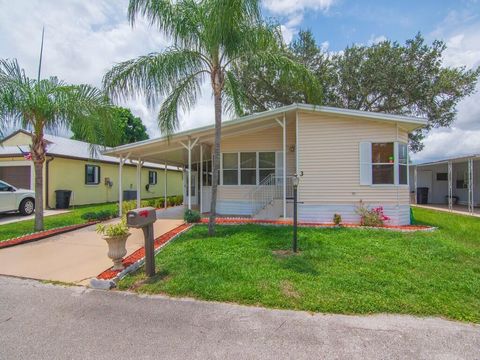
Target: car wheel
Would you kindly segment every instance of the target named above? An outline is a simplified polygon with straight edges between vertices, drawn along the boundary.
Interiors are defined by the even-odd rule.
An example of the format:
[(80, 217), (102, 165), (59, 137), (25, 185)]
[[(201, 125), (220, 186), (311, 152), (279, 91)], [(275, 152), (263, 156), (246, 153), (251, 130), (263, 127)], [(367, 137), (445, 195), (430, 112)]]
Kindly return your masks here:
[(25, 216), (27, 215), (31, 215), (34, 212), (35, 208), (35, 204), (33, 199), (24, 199), (20, 204), (19, 209), (20, 213)]

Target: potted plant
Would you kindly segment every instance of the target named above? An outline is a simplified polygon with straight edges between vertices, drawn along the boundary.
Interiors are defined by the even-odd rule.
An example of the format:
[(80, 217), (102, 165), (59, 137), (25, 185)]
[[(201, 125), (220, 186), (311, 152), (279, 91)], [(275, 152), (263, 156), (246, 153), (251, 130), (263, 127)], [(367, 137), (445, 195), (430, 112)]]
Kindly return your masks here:
[(101, 234), (103, 239), (107, 242), (108, 246), (108, 251), (107, 256), (112, 260), (114, 265), (113, 268), (115, 270), (123, 270), (124, 268), (122, 261), (127, 252), (126, 246), (126, 242), (127, 238), (131, 235), (124, 219), (118, 223), (109, 225), (99, 224), (96, 229), (97, 233)]

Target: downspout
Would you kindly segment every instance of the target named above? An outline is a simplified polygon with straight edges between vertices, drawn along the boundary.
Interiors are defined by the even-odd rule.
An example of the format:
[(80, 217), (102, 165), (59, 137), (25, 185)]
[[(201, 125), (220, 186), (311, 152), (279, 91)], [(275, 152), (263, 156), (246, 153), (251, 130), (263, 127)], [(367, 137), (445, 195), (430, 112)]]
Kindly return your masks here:
[(54, 157), (50, 157), (46, 162), (46, 182), (45, 186), (46, 204), (46, 208), (50, 208), (49, 205), (49, 163), (54, 160)]

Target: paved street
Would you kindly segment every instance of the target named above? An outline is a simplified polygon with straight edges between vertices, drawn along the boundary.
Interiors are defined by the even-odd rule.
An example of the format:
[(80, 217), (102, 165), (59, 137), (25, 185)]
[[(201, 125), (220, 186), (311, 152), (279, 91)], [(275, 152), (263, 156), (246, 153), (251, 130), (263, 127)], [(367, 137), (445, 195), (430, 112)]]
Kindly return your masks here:
[(480, 355), (480, 327), (433, 318), (424, 319), (407, 316), (378, 315), (372, 316), (314, 315), (303, 312), (283, 311), (191, 300), (179, 300), (162, 297), (139, 296), (115, 291), (106, 292), (77, 287), (62, 287), (8, 277), (0, 277), (0, 359), (258, 359), (318, 359), (322, 358), (375, 359), (404, 358), (433, 359), (478, 359)]

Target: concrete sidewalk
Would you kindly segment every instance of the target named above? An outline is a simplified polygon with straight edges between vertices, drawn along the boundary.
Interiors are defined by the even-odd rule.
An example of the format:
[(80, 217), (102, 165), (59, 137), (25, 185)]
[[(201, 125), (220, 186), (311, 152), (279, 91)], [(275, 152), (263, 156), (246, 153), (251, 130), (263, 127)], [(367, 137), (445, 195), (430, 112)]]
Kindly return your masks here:
[[(112, 262), (107, 256), (108, 247), (105, 241), (95, 231), (95, 225), (35, 242), (16, 246), (0, 250), (0, 274), (37, 279), (58, 281), (81, 284), (88, 284), (90, 278), (94, 277), (103, 271), (112, 266)], [(184, 220), (171, 220), (163, 219), (155, 221), (154, 228), (155, 238), (182, 224)], [(139, 229), (131, 229), (132, 234), (127, 241), (127, 256), (144, 245), (143, 232)]]
[[(35, 215), (36, 214), (34, 214), (27, 216), (20, 215), (19, 213), (4, 213), (0, 214), (0, 225), (18, 222), (21, 221), (34, 219)], [(66, 209), (64, 210), (44, 210), (44, 217), (48, 217), (49, 216), (62, 214), (70, 212), (71, 210)]]
[(67, 288), (42, 284), (34, 281), (0, 277), (0, 359), (263, 359), (478, 359), (480, 346), (480, 326), (439, 319), (397, 315), (352, 316), (276, 310), (186, 299), (175, 299), (159, 296), (141, 296), (115, 291), (88, 290), (82, 287)]

